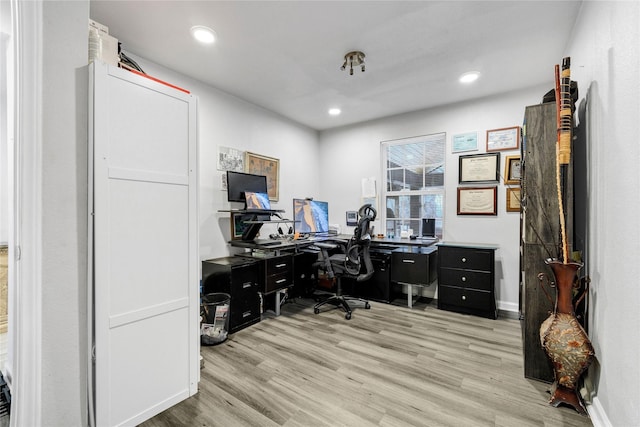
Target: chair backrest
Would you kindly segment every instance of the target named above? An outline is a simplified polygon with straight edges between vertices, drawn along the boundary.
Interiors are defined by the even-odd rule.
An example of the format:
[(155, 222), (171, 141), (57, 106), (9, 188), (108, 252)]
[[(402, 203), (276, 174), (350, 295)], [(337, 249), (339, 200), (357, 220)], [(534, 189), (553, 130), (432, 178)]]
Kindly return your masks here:
[(347, 254), (357, 247), (359, 262), (357, 263), (365, 266), (365, 271), (360, 273), (356, 278), (357, 281), (363, 281), (367, 280), (373, 275), (374, 271), (373, 265), (370, 256), (369, 248), (371, 238), (370, 234), (371, 221), (375, 220), (377, 213), (375, 209), (369, 204), (364, 204), (359, 210), (359, 219), (355, 229), (354, 234), (349, 243), (347, 250)]
[(370, 231), (371, 221), (375, 220), (377, 213), (375, 209), (369, 204), (365, 204), (360, 208), (358, 212), (359, 218), (355, 229), (354, 230), (354, 236), (352, 237), (357, 243), (361, 243), (364, 240), (370, 241), (369, 229)]

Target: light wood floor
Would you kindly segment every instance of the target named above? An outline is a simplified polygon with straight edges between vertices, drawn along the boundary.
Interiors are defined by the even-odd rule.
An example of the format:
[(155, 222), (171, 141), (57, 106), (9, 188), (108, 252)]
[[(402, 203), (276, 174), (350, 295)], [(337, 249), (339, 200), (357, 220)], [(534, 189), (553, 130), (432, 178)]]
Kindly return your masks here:
[(270, 316), (259, 323), (234, 334), (222, 345), (202, 348), (201, 353), (205, 361), (198, 394), (144, 423), (145, 427), (176, 426), (511, 426), (592, 426), (590, 420), (565, 407), (555, 408), (548, 405), (547, 384), (523, 378), (520, 322), (512, 319), (491, 320), (437, 310), (432, 304), (419, 303), (411, 310), (406, 307), (372, 302), (372, 310), (354, 309), (352, 320), (345, 320), (342, 311), (328, 309), (317, 315), (313, 315), (312, 300), (299, 299), (292, 303), (285, 304), (279, 317)]

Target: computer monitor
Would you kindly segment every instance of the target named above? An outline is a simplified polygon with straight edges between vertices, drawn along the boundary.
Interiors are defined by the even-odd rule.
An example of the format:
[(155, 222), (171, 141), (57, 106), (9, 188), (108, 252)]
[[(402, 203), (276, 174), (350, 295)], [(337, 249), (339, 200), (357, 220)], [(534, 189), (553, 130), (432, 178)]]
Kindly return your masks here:
[(246, 207), (247, 210), (255, 209), (260, 210), (269, 210), (271, 209), (269, 197), (267, 193), (245, 191), (245, 195)]
[(422, 221), (422, 237), (431, 237), (429, 238), (436, 237), (436, 235), (435, 218), (423, 218)]
[(257, 175), (232, 171), (227, 171), (227, 189), (228, 201), (233, 202), (246, 202), (245, 193), (246, 191), (261, 193), (267, 193), (267, 178), (263, 175)]
[(328, 202), (319, 201), (307, 199), (293, 199), (294, 230), (298, 233), (329, 233), (329, 228)]

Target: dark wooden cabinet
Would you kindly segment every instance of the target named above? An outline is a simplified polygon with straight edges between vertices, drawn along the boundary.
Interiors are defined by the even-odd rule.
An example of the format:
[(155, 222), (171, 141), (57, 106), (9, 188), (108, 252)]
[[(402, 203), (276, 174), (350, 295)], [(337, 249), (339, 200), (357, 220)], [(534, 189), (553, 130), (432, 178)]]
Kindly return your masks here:
[(260, 265), (258, 261), (241, 257), (224, 257), (210, 260), (202, 261), (202, 282), (203, 294), (222, 292), (230, 295), (229, 333), (233, 333), (255, 323), (259, 322), (261, 318), (260, 301)]
[[(355, 278), (342, 277), (343, 290), (349, 295), (362, 298), (386, 303), (390, 303), (394, 299), (391, 289), (390, 281), (391, 263), (391, 251), (372, 249), (370, 255), (374, 271), (371, 277), (365, 281), (357, 282)], [(366, 269), (363, 264), (360, 272), (364, 272)]]
[(299, 252), (292, 254), (293, 262), (293, 281), (294, 285), (289, 292), (290, 296), (295, 297), (304, 297), (311, 296), (316, 288), (317, 276), (316, 268), (314, 266), (318, 259), (317, 253), (303, 252)]
[[(560, 227), (558, 217), (559, 211), (556, 186), (556, 153), (557, 127), (555, 102), (525, 107), (525, 128), (521, 156), (521, 193), (523, 208), (521, 213), (520, 236), (520, 314), (522, 326), (524, 365), (524, 377), (551, 382), (554, 378), (552, 367), (540, 343), (539, 331), (541, 325), (553, 308), (540, 286), (538, 278), (538, 273), (546, 273), (553, 278), (550, 268), (545, 264), (544, 259), (556, 256), (559, 242)], [(567, 235), (571, 239), (573, 227), (572, 187), (568, 186), (567, 204), (564, 208), (567, 212)], [(573, 164), (569, 164), (568, 183), (573, 181)]]
[(495, 247), (489, 246), (438, 244), (438, 308), (495, 319), (497, 315), (495, 292)]

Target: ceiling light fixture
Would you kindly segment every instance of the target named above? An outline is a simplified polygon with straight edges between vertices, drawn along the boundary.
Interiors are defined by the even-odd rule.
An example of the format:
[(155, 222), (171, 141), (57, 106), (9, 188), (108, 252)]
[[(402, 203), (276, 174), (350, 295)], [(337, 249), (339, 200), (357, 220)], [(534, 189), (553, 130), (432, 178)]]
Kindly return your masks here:
[(332, 108), (328, 110), (329, 115), (334, 116), (340, 115), (341, 114), (341, 110), (338, 108)]
[(200, 25), (191, 27), (191, 33), (194, 38), (198, 41), (204, 44), (210, 44), (215, 42), (216, 38), (216, 33), (211, 29), (205, 26), (198, 26)]
[(475, 81), (479, 78), (480, 74), (478, 71), (471, 71), (465, 73), (460, 76), (459, 81), (460, 83), (464, 83), (466, 84), (471, 83)]
[(340, 70), (345, 70), (348, 65), (350, 70), (350, 75), (353, 75), (353, 67), (361, 66), (361, 71), (365, 73), (365, 53), (358, 51), (354, 51), (347, 53), (344, 57), (344, 62)]

